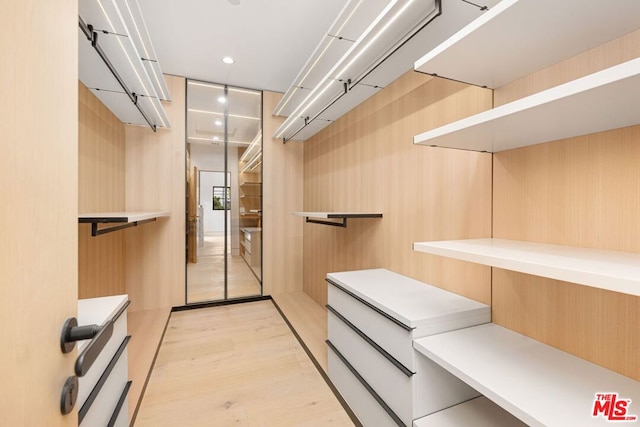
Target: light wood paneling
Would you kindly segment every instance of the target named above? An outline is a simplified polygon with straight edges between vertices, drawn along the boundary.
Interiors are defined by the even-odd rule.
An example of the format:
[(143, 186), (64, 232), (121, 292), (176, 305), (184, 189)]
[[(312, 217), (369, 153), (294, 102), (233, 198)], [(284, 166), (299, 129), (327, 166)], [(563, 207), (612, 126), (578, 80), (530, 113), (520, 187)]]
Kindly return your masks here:
[(77, 409), (65, 417), (60, 413), (60, 395), (65, 379), (72, 374), (77, 351), (62, 355), (60, 348), (60, 330), (67, 317), (77, 316), (78, 268), (77, 208), (78, 204), (78, 75), (77, 28), (78, 4), (77, 0), (57, 0), (51, 1), (25, 0), (14, 2), (2, 1), (0, 49), (2, 61), (0, 68), (0, 130), (2, 150), (0, 157), (0, 280), (2, 291), (0, 302), (0, 321), (3, 326), (0, 335), (3, 345), (0, 351), (0, 375), (3, 389), (0, 401), (1, 424), (8, 426), (77, 426)]
[(170, 211), (170, 217), (124, 231), (126, 259), (125, 276), (127, 291), (132, 302), (130, 311), (185, 305), (185, 112), (185, 78), (165, 76), (173, 101), (164, 105), (171, 124), (171, 129), (159, 129), (155, 134), (149, 127), (125, 125), (126, 145), (126, 209), (133, 211)]
[(493, 269), (493, 321), (508, 328), (627, 376), (640, 380), (640, 368), (638, 364), (640, 357), (640, 298), (559, 281), (498, 269)]
[[(124, 211), (125, 203), (125, 136), (124, 125), (82, 83), (78, 81), (78, 178), (79, 184), (78, 213), (118, 211)], [(125, 266), (123, 233), (111, 233), (96, 237), (91, 237), (91, 224), (78, 224), (78, 271), (79, 299), (122, 294), (126, 293), (124, 270)]]
[(131, 338), (127, 349), (129, 377), (132, 382), (128, 397), (129, 407), (129, 419), (133, 420), (147, 380), (151, 373), (152, 364), (159, 348), (170, 314), (169, 307), (160, 309), (133, 311), (127, 314), (128, 327), (127, 331)]
[(302, 290), (302, 225), (299, 219), (292, 217), (291, 212), (302, 210), (303, 148), (302, 144), (294, 142), (283, 144), (281, 140), (270, 138), (283, 119), (271, 115), (282, 94), (264, 91), (263, 96), (263, 110), (264, 114), (263, 133), (263, 260), (262, 269), (264, 295), (271, 295)]
[(485, 303), (490, 303), (490, 268), (412, 252), (412, 243), (418, 241), (481, 237), (489, 237), (491, 233), (491, 155), (412, 145), (412, 139), (415, 134), (491, 108), (491, 91), (451, 81), (409, 72), (304, 144), (304, 211), (362, 211), (383, 212), (383, 219), (350, 220), (346, 229), (312, 224), (304, 224), (304, 291), (321, 305), (326, 304), (326, 286), (324, 279), (327, 272), (382, 267), (452, 291)]
[[(624, 251), (640, 252), (640, 172), (636, 162), (640, 157), (640, 125), (521, 149), (496, 153), (494, 159), (494, 237)], [(493, 271), (493, 317), (495, 322), (625, 375), (640, 379), (640, 332), (639, 328), (640, 298), (498, 270)]]
[(496, 107), (515, 100), (601, 70), (635, 58), (640, 57), (640, 29), (603, 45), (595, 48), (517, 80), (495, 90), (494, 102)]
[(173, 313), (136, 420), (136, 426), (218, 425), (261, 426), (353, 426), (351, 420), (288, 328), (284, 321), (270, 301), (255, 302)]
[[(640, 170), (637, 165), (640, 157), (640, 125), (494, 154), (494, 208), (493, 237), (614, 250), (640, 252)], [(496, 269), (493, 273), (493, 319), (497, 323), (623, 374), (640, 380), (640, 332), (639, 328), (640, 298)], [(603, 45), (495, 90), (497, 105), (640, 56), (640, 30)]]

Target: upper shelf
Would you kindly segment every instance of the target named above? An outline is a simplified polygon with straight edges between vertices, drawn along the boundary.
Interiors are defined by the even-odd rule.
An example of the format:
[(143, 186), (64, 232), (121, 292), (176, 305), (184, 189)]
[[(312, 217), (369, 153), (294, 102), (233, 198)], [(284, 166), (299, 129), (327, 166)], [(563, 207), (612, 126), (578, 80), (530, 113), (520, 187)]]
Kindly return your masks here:
[[(147, 222), (155, 221), (157, 218), (170, 216), (170, 212), (113, 212), (91, 213), (79, 214), (78, 219), (79, 223), (92, 223), (92, 236), (96, 236), (146, 223)], [(109, 228), (98, 229), (98, 224), (105, 224), (107, 223), (119, 223), (123, 225), (108, 227)]]
[[(373, 213), (351, 212), (292, 212), (293, 215), (298, 216), (305, 217), (306, 222), (313, 223), (335, 226), (346, 227), (348, 217), (349, 218), (380, 218), (384, 215), (381, 213)], [(318, 220), (312, 218), (331, 219), (342, 219), (342, 222), (335, 222)]]
[(636, 0), (617, 0), (614, 6), (607, 2), (601, 2), (585, 4), (584, 0), (503, 0), (413, 64), (416, 70), (481, 86), (495, 88), (624, 35), (640, 27), (640, 3)]
[(494, 152), (629, 126), (640, 123), (640, 99), (637, 95), (637, 89), (640, 85), (640, 57), (498, 107), (414, 136), (414, 144), (446, 147), (478, 151)]
[(597, 394), (608, 394), (617, 393), (619, 400), (630, 399), (634, 404), (629, 407), (630, 416), (639, 414), (635, 402), (640, 401), (640, 383), (634, 380), (499, 326), (492, 323), (416, 339), (414, 348), (529, 425), (534, 426), (607, 426), (607, 420), (602, 411), (594, 418), (593, 413)]
[(633, 253), (583, 248), (490, 238), (480, 239), (422, 242), (413, 244), (413, 250), (524, 273), (632, 295), (640, 296), (640, 253)]

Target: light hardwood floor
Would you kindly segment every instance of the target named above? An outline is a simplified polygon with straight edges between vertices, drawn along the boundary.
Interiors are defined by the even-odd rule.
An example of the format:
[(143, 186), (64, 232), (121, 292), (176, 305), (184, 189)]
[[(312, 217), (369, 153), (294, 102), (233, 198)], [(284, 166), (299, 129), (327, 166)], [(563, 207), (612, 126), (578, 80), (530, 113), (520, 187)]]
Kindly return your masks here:
[(304, 426), (354, 426), (352, 421), (289, 329), (271, 301), (254, 302), (178, 312), (172, 314), (157, 360), (135, 421), (135, 426)]
[[(224, 235), (220, 234), (205, 235), (204, 245), (198, 248), (198, 263), (187, 263), (187, 303), (193, 303), (224, 299)], [(241, 256), (228, 255), (228, 298), (234, 298), (261, 295), (261, 290), (259, 281)]]

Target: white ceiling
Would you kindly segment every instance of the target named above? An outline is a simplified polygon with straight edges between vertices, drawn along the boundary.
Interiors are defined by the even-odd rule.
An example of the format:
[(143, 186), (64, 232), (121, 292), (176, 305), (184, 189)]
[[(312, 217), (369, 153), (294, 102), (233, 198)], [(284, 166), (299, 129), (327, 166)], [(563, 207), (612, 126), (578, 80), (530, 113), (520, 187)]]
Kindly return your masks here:
[[(211, 82), (256, 89), (285, 92), (336, 17), (348, 0), (240, 0), (237, 6), (238, 0), (138, 0), (160, 64), (164, 73)], [(226, 55), (235, 58), (235, 63), (231, 65), (224, 64), (221, 60)]]

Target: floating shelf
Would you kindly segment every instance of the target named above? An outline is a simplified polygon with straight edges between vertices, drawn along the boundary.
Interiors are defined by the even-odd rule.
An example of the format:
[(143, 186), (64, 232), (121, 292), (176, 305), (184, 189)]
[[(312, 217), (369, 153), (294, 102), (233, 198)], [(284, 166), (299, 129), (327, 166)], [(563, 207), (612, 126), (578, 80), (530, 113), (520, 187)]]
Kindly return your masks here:
[(640, 3), (636, 0), (617, 0), (614, 7), (607, 2), (592, 3), (585, 7), (584, 0), (503, 0), (413, 64), (416, 70), (481, 86), (495, 88), (624, 35), (640, 27)]
[(637, 89), (640, 85), (640, 57), (632, 60), (498, 107), (420, 134), (414, 137), (414, 144), (444, 147), (478, 151), (495, 152), (639, 124), (640, 120), (640, 99), (637, 95)]
[(607, 425), (607, 420), (600, 416), (592, 417), (596, 393), (618, 393), (620, 399), (630, 399), (634, 403), (629, 406), (629, 415), (640, 415), (640, 382), (634, 380), (494, 324), (486, 324), (414, 340), (414, 348), (527, 424), (533, 426), (578, 426)]
[(519, 272), (637, 296), (640, 296), (640, 253), (611, 251), (499, 239), (473, 239), (414, 243), (412, 248), (417, 251), (462, 260)]
[[(132, 227), (154, 221), (158, 218), (163, 217), (168, 217), (171, 212), (105, 212), (103, 213), (90, 213), (80, 214), (78, 218), (78, 223), (90, 223), (92, 226), (92, 236), (96, 236)], [(98, 228), (98, 224), (113, 224), (111, 223), (122, 224), (105, 228)]]
[(458, 427), (463, 426), (486, 427), (526, 427), (526, 425), (484, 396), (478, 397), (440, 411), (414, 421), (413, 427)]
[(255, 186), (263, 184), (260, 182), (253, 182), (245, 181), (240, 184), (240, 186)]
[[(383, 214), (381, 213), (372, 213), (338, 212), (292, 212), (293, 215), (298, 216), (305, 217), (306, 222), (333, 226), (346, 227), (348, 218), (382, 218)], [(341, 219), (341, 222), (325, 221), (321, 219)]]

